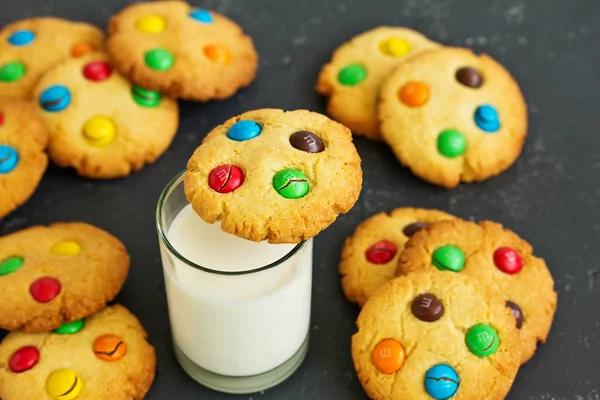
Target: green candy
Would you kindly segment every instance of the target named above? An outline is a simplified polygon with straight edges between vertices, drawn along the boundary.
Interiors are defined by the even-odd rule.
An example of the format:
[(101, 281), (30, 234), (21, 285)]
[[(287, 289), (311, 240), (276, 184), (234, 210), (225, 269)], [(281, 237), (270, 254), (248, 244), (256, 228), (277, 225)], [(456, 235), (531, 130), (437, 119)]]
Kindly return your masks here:
[(500, 342), (499, 337), (495, 329), (486, 324), (478, 324), (471, 327), (468, 331), (465, 337), (466, 345), (473, 354), (479, 357), (485, 357), (494, 354), (498, 349)]
[(447, 270), (455, 272), (459, 272), (463, 269), (465, 262), (465, 258), (463, 253), (458, 247), (450, 245), (446, 245), (438, 248), (434, 252), (432, 258), (432, 262), (435, 267), (443, 271)]
[(345, 67), (339, 72), (338, 77), (339, 82), (344, 85), (348, 86), (352, 86), (356, 85), (365, 80), (367, 76), (367, 72), (365, 68), (361, 65), (357, 64), (353, 64)]
[(74, 334), (78, 332), (83, 328), (84, 324), (83, 318), (79, 320), (77, 320), (70, 323), (66, 323), (62, 325), (58, 328), (53, 331), (54, 333), (70, 335), (70, 334)]
[(7, 275), (14, 272), (19, 269), (22, 265), (24, 261), (23, 257), (14, 256), (6, 259), (1, 262), (0, 263), (0, 276)]
[(461, 133), (456, 130), (449, 129), (444, 131), (439, 134), (437, 141), (437, 146), (439, 153), (446, 157), (450, 158), (454, 158), (459, 156), (463, 154), (466, 150), (467, 145), (465, 137)]
[(19, 62), (10, 62), (0, 67), (0, 81), (7, 82), (14, 82), (20, 80), (25, 74), (26, 70), (25, 65)]
[(301, 171), (294, 169), (285, 169), (278, 172), (273, 178), (273, 187), (282, 197), (290, 199), (297, 199), (306, 195), (309, 190), (308, 178)]
[(165, 71), (169, 69), (173, 66), (174, 61), (174, 57), (171, 53), (164, 49), (159, 48), (148, 51), (145, 55), (145, 61), (148, 66), (152, 69), (160, 71)]
[(159, 92), (147, 90), (141, 87), (134, 85), (132, 88), (132, 96), (135, 102), (140, 105), (146, 107), (155, 107), (160, 104), (161, 96)]

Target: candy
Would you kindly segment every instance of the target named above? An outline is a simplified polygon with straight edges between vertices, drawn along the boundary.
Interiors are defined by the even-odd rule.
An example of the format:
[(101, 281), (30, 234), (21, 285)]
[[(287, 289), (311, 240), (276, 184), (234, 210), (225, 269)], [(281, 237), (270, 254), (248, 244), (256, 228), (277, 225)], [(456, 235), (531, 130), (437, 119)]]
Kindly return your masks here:
[(459, 156), (463, 154), (466, 150), (466, 140), (462, 134), (456, 130), (451, 129), (443, 131), (439, 135), (437, 141), (437, 148), (439, 153), (444, 156), (448, 158), (454, 158)]
[(99, 337), (95, 340), (93, 346), (93, 350), (96, 356), (100, 359), (104, 361), (117, 361), (123, 358), (127, 351), (127, 345), (121, 337), (114, 335), (110, 334), (106, 334)]
[(92, 52), (95, 50), (94, 48), (91, 44), (87, 43), (78, 43), (74, 45), (73, 45), (71, 49), (71, 55), (74, 57), (80, 57), (84, 55)]
[(71, 99), (71, 95), (69, 90), (65, 86), (59, 85), (54, 85), (44, 90), (40, 96), (39, 101), (40, 105), (45, 111), (52, 112), (59, 112), (65, 109), (70, 103)]
[(190, 12), (189, 16), (198, 22), (205, 24), (209, 24), (213, 23), (214, 20), (210, 12), (204, 9), (198, 9)]
[(403, 232), (404, 235), (408, 237), (412, 237), (413, 235), (427, 226), (427, 223), (421, 222), (415, 222), (404, 227)]
[(392, 242), (385, 240), (383, 240), (369, 247), (365, 252), (365, 256), (368, 261), (374, 264), (385, 264), (391, 261), (397, 253), (397, 249), (396, 245)]
[(425, 376), (425, 389), (430, 396), (436, 400), (445, 400), (451, 398), (457, 392), (460, 382), (457, 374), (453, 368), (445, 364), (437, 364), (428, 370)]
[(139, 105), (146, 107), (155, 107), (159, 105), (161, 100), (161, 95), (159, 92), (147, 90), (139, 86), (133, 85), (132, 88), (132, 96), (135, 102)]
[(338, 80), (342, 85), (349, 86), (353, 86), (358, 84), (365, 80), (367, 76), (367, 72), (365, 68), (361, 65), (357, 64), (353, 64), (345, 67), (338, 73)]
[(149, 15), (140, 18), (137, 20), (135, 26), (137, 30), (143, 33), (150, 34), (154, 34), (162, 32), (166, 28), (166, 23), (165, 19), (159, 16), (155, 15)]
[(493, 257), (494, 263), (499, 270), (505, 273), (510, 274), (516, 274), (520, 272), (523, 266), (523, 261), (519, 254), (513, 249), (509, 247), (500, 247), (494, 252)]
[(4, 115), (1, 111), (0, 113), (0, 126), (2, 126), (4, 122)]
[(64, 256), (72, 256), (78, 254), (81, 250), (81, 245), (75, 241), (69, 240), (64, 240), (66, 241), (61, 241), (55, 244), (51, 247), (50, 251), (53, 255)]
[(478, 88), (482, 86), (483, 82), (483, 78), (479, 72), (475, 69), (470, 67), (464, 67), (459, 69), (458, 69), (455, 76), (458, 82), (465, 86), (473, 88)]
[(51, 277), (42, 277), (37, 280), (31, 284), (30, 289), (30, 294), (37, 302), (41, 303), (45, 303), (49, 302), (58, 296), (61, 290), (61, 286), (60, 282), (56, 279)]
[(10, 62), (5, 64), (0, 67), (0, 81), (5, 82), (14, 82), (20, 80), (24, 76), (26, 72), (26, 68), (24, 64), (20, 62)]
[(242, 185), (244, 181), (244, 175), (242, 171), (239, 167), (232, 165), (222, 165), (215, 168), (209, 173), (209, 186), (214, 190), (220, 193), (228, 193), (233, 191)]
[(26, 346), (22, 347), (13, 353), (9, 361), (9, 368), (11, 372), (18, 373), (26, 371), (31, 369), (38, 363), (40, 356), (39, 350), (34, 346)]
[(80, 378), (75, 371), (69, 368), (62, 368), (51, 373), (47, 380), (46, 385), (47, 392), (53, 400), (73, 400), (77, 398), (81, 392), (82, 388), (82, 383)]
[(106, 62), (101, 61), (97, 61), (86, 64), (83, 69), (83, 74), (87, 79), (92, 81), (97, 82), (103, 81), (109, 78), (112, 73), (112, 69), (110, 65)]
[(102, 148), (107, 146), (116, 138), (116, 127), (112, 119), (104, 116), (95, 116), (91, 118), (84, 124), (82, 132), (84, 137), (89, 144), (93, 146)]
[(8, 41), (11, 45), (20, 47), (22, 46), (26, 46), (30, 44), (34, 41), (35, 37), (35, 33), (31, 31), (27, 30), (21, 30), (15, 32), (9, 36)]
[(372, 354), (372, 362), (379, 371), (385, 374), (392, 374), (401, 369), (405, 361), (405, 356), (406, 356), (404, 347), (397, 341), (393, 339), (383, 339), (374, 347)]
[(514, 302), (510, 301), (506, 301), (506, 306), (510, 309), (516, 320), (516, 327), (521, 330), (524, 320), (524, 316), (522, 311), (520, 307)]
[(19, 269), (22, 265), (25, 260), (21, 257), (17, 256), (13, 256), (5, 259), (0, 262), (0, 276), (7, 275), (14, 272)]
[(282, 197), (290, 199), (297, 199), (305, 196), (309, 190), (308, 178), (301, 171), (294, 169), (284, 169), (274, 175), (272, 184), (274, 188)]
[(498, 131), (500, 128), (500, 123), (498, 114), (495, 108), (489, 105), (482, 105), (477, 108), (474, 115), (474, 119), (477, 126), (482, 130), (486, 132), (492, 133)]
[(449, 245), (439, 247), (435, 250), (432, 256), (432, 262), (434, 266), (440, 270), (447, 270), (455, 272), (459, 272), (463, 269), (465, 262), (465, 258), (463, 253), (458, 247)]
[(9, 173), (13, 171), (17, 167), (19, 160), (19, 156), (16, 150), (9, 146), (4, 145), (0, 145), (0, 175)]
[(174, 56), (168, 51), (164, 49), (159, 48), (148, 51), (145, 55), (145, 62), (148, 67), (154, 70), (160, 71), (164, 71), (168, 70), (173, 66), (174, 62)]
[(242, 120), (237, 122), (229, 128), (227, 133), (227, 137), (232, 140), (239, 141), (245, 141), (254, 138), (260, 134), (263, 128), (257, 123), (253, 121), (249, 120)]
[(228, 49), (221, 45), (209, 45), (204, 48), (204, 55), (212, 61), (219, 64), (226, 65), (231, 62), (231, 55)]
[(428, 293), (426, 294), (422, 294), (416, 297), (413, 301), (411, 305), (411, 311), (415, 317), (422, 321), (429, 322), (433, 322), (438, 320), (442, 317), (444, 313), (444, 309), (443, 305), (439, 299), (435, 295)]
[(68, 335), (73, 334), (78, 332), (82, 329), (84, 325), (84, 321), (81, 319), (68, 323), (66, 323), (55, 329), (52, 331), (55, 333)]
[(419, 107), (425, 104), (429, 100), (430, 92), (428, 85), (422, 82), (414, 81), (406, 83), (401, 89), (399, 96), (402, 103), (410, 107)]
[(306, 130), (302, 130), (294, 133), (290, 136), (290, 144), (295, 148), (302, 151), (309, 153), (318, 153), (323, 151), (325, 146), (321, 138), (314, 133)]
[(389, 38), (382, 41), (379, 45), (380, 50), (383, 54), (394, 57), (399, 57), (407, 55), (410, 51), (410, 45), (408, 41), (404, 39), (398, 38)]
[(479, 357), (484, 357), (495, 353), (499, 346), (499, 338), (497, 332), (490, 326), (486, 324), (478, 324), (471, 327), (467, 332), (465, 337), (466, 345), (473, 354)]

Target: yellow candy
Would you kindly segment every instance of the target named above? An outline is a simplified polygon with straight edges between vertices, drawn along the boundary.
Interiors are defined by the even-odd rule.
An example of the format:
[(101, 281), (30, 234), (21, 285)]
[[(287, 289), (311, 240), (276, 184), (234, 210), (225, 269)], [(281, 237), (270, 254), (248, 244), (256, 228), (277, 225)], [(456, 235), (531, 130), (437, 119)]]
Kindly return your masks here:
[(82, 382), (76, 372), (68, 368), (64, 368), (55, 371), (49, 376), (46, 385), (47, 393), (55, 400), (73, 400), (78, 397), (82, 389)]
[(409, 42), (404, 39), (396, 38), (390, 38), (381, 42), (380, 46), (380, 50), (384, 53), (390, 56), (397, 57), (404, 56), (410, 52), (410, 46)]
[(50, 250), (52, 254), (60, 256), (73, 256), (77, 254), (81, 251), (81, 245), (75, 241), (71, 241), (67, 240), (68, 241), (63, 241), (59, 242), (52, 246)]
[(142, 33), (153, 34), (162, 32), (165, 29), (166, 25), (164, 18), (155, 15), (146, 16), (141, 18), (136, 21), (136, 29)]
[(83, 135), (91, 145), (98, 147), (106, 147), (113, 141), (116, 135), (116, 128), (113, 122), (110, 118), (102, 116), (94, 116), (85, 123), (83, 127)]

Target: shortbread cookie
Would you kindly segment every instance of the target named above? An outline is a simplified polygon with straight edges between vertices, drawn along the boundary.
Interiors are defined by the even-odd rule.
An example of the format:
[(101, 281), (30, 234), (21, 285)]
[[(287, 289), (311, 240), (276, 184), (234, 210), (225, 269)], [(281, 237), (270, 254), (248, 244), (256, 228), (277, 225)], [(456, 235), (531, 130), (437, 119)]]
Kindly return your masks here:
[(73, 57), (78, 57), (86, 53), (103, 48), (104, 36), (99, 29), (89, 24), (73, 22), (57, 18), (43, 17), (22, 20), (3, 27), (0, 31), (0, 97), (6, 97), (28, 99), (32, 96), (33, 89), (45, 71), (52, 67), (59, 61)]
[(113, 69), (106, 55), (102, 53), (92, 53), (82, 57), (62, 62), (50, 70), (41, 80), (35, 91), (39, 110), (50, 132), (49, 154), (53, 162), (62, 167), (73, 167), (81, 176), (98, 179), (109, 179), (123, 177), (156, 160), (169, 147), (178, 127), (178, 107), (177, 102), (158, 93), (131, 84)]
[(383, 82), (397, 65), (424, 50), (440, 47), (437, 43), (431, 41), (421, 34), (410, 29), (399, 27), (382, 26), (365, 32), (353, 38), (338, 48), (334, 53), (331, 61), (322, 68), (316, 86), (318, 92), (329, 97), (327, 106), (328, 114), (334, 119), (347, 126), (356, 134), (365, 136), (371, 139), (381, 139), (377, 117), (377, 99), (380, 87)]
[(361, 160), (352, 142), (351, 132), (345, 127), (320, 114), (302, 110), (285, 112), (277, 109), (262, 109), (248, 112), (229, 120), (209, 133), (188, 162), (188, 171), (185, 176), (184, 185), (187, 198), (201, 218), (210, 224), (221, 220), (221, 230), (256, 242), (266, 240), (272, 243), (296, 243), (314, 236), (332, 223), (340, 213), (347, 213), (357, 200), (362, 186)]
[(379, 115), (383, 137), (391, 147), (402, 164), (408, 166), (414, 174), (427, 181), (448, 188), (456, 187), (460, 182), (480, 181), (500, 173), (510, 167), (520, 155), (527, 132), (527, 113), (524, 99), (518, 85), (505, 68), (487, 55), (478, 56), (466, 49), (452, 48), (442, 48), (423, 52), (401, 64), (383, 85), (380, 94)]
[(488, 291), (475, 280), (461, 275), (437, 271), (420, 271), (388, 281), (367, 301), (357, 320), (358, 332), (352, 337), (352, 356), (359, 379), (369, 397), (375, 400), (395, 400), (402, 399), (471, 400), (476, 399), (503, 400), (510, 389), (520, 364), (520, 342), (514, 319), (498, 295)]
[(116, 238), (103, 230), (84, 223), (56, 223), (48, 227), (36, 226), (0, 237), (0, 295), (3, 305), (0, 309), (0, 329), (13, 330), (23, 327), (27, 332), (40, 332), (56, 328), (65, 322), (70, 322), (88, 316), (102, 308), (117, 295), (127, 277), (130, 260), (124, 245)]
[(38, 333), (12, 332), (0, 343), (0, 396), (5, 400), (35, 399), (40, 400), (142, 400), (152, 384), (155, 376), (156, 360), (154, 348), (146, 341), (147, 334), (137, 318), (121, 305), (115, 305), (104, 309), (89, 318), (64, 325), (52, 332)]
[(110, 35), (107, 44), (107, 49), (116, 68), (126, 77), (137, 84), (148, 89), (162, 92), (169, 96), (200, 101), (229, 98), (240, 88), (247, 86), (254, 79), (258, 65), (258, 58), (252, 41), (237, 24), (224, 16), (213, 11), (193, 8), (184, 1), (155, 1), (131, 5), (111, 18), (108, 30)]
[(409, 240), (400, 256), (397, 273), (401, 275), (421, 270), (432, 270), (439, 269), (452, 271), (475, 278), (483, 285), (497, 290), (503, 297), (507, 307), (512, 310), (516, 318), (515, 325), (519, 328), (523, 349), (522, 360), (523, 364), (533, 356), (538, 342), (545, 342), (550, 330), (557, 304), (557, 295), (554, 289), (554, 282), (544, 260), (533, 255), (531, 245), (509, 230), (496, 223), (487, 221), (477, 223), (457, 219), (430, 225)]
[(356, 229), (352, 237), (347, 238), (342, 252), (339, 270), (342, 276), (342, 288), (347, 298), (362, 307), (372, 293), (383, 284), (396, 276), (397, 259), (405, 244), (410, 237), (429, 223), (454, 218), (443, 211), (414, 208), (398, 208), (389, 213), (379, 213), (362, 222)]
[(28, 200), (35, 191), (46, 169), (49, 160), (44, 150), (48, 142), (48, 133), (35, 108), (32, 104), (21, 100), (0, 99), (0, 187), (2, 191), (0, 198), (0, 220)]

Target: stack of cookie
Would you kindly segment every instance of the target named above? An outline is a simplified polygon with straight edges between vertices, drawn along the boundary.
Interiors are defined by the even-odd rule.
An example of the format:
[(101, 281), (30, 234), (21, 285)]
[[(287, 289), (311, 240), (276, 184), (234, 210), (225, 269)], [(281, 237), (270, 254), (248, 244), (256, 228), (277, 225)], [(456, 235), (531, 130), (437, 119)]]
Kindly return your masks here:
[(224, 16), (212, 11), (193, 8), (182, 0), (132, 4), (110, 19), (107, 37), (98, 29), (88, 24), (44, 17), (24, 20), (5, 26), (0, 32), (0, 99), (0, 137), (0, 186), (10, 188), (12, 192), (0, 199), (0, 218), (6, 216), (33, 194), (47, 166), (46, 146), (51, 159), (57, 166), (74, 168), (80, 176), (92, 179), (112, 179), (124, 177), (155, 161), (168, 149), (177, 131), (179, 120), (178, 98), (199, 101), (227, 98), (251, 83), (256, 74), (258, 59), (252, 40), (238, 25)]
[(347, 298), (362, 307), (357, 323), (359, 329), (352, 339), (352, 355), (359, 378), (368, 395), (376, 400), (419, 399), (505, 399), (520, 366), (534, 355), (538, 343), (546, 342), (558, 301), (553, 279), (543, 259), (534, 256), (532, 247), (515, 233), (494, 222), (485, 221), (478, 223), (462, 220), (437, 210), (399, 208), (389, 214), (380, 213), (359, 224), (353, 236), (347, 239), (341, 258), (342, 287)]
[(452, 188), (463, 182), (481, 181), (498, 174), (510, 167), (520, 155), (527, 132), (526, 104), (518, 85), (505, 68), (487, 55), (476, 55), (468, 49), (445, 47), (410, 29), (398, 27), (380, 27), (361, 34), (339, 47), (328, 64), (321, 70), (316, 87), (317, 91), (328, 96), (328, 114), (348, 127), (356, 134), (372, 139), (383, 139), (392, 149), (400, 162), (411, 169), (416, 176), (441, 187)]
[(72, 400), (78, 398), (105, 400), (141, 400), (154, 381), (156, 360), (154, 349), (146, 340), (147, 335), (137, 318), (121, 305), (106, 306), (122, 288), (129, 270), (130, 260), (124, 245), (108, 232), (84, 223), (57, 223), (47, 227), (39, 226), (26, 229), (0, 238), (0, 296), (4, 305), (0, 309), (0, 328), (11, 331), (0, 344), (0, 397), (4, 400), (39, 399), (53, 399)]

